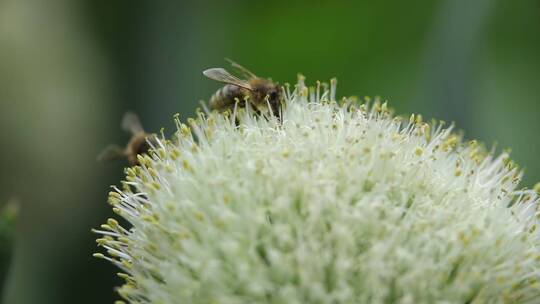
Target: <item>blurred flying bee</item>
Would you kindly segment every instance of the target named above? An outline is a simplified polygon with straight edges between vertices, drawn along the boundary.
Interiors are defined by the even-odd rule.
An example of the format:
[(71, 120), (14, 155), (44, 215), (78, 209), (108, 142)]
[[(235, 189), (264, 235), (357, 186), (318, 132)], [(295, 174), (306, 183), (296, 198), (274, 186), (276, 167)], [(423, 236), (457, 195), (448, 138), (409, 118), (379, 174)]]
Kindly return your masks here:
[(235, 105), (239, 107), (245, 107), (247, 102), (256, 111), (260, 113), (269, 113), (278, 117), (281, 104), (282, 94), (282, 88), (278, 85), (268, 79), (260, 78), (245, 68), (232, 61), (228, 60), (232, 65), (232, 67), (238, 70), (246, 79), (240, 79), (232, 75), (223, 68), (211, 68), (202, 72), (208, 78), (227, 84), (212, 95), (209, 102), (210, 109), (214, 110), (223, 111), (234, 109)]
[(127, 159), (131, 167), (132, 166), (139, 165), (137, 155), (142, 154), (146, 154), (151, 148), (149, 141), (155, 146), (157, 144), (155, 136), (145, 132), (137, 115), (131, 112), (127, 112), (124, 116), (120, 127), (125, 131), (131, 133), (132, 136), (125, 148), (122, 148), (117, 145), (110, 145), (103, 150), (98, 157), (98, 161), (108, 161), (118, 159)]

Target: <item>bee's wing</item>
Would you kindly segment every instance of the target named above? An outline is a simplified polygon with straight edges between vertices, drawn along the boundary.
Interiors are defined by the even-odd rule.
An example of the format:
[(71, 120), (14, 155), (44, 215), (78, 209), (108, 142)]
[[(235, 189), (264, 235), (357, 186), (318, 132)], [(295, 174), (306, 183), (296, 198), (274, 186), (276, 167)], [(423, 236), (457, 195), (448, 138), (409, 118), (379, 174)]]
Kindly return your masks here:
[(144, 133), (144, 130), (140, 121), (138, 117), (135, 113), (131, 112), (126, 112), (122, 120), (121, 127), (124, 131), (129, 132), (132, 134)]
[(102, 162), (103, 162), (124, 158), (125, 154), (124, 150), (120, 147), (116, 145), (109, 145), (101, 151), (97, 158), (97, 161)]
[(224, 69), (222, 68), (212, 68), (204, 71), (203, 72), (204, 75), (209, 78), (217, 81), (238, 86), (246, 89), (250, 90), (252, 89), (248, 82), (244, 80), (242, 80), (232, 75)]
[(237, 63), (232, 60), (228, 58), (225, 58), (225, 60), (229, 62), (233, 68), (237, 69), (239, 71), (249, 78), (258, 78), (258, 76), (257, 76), (246, 68)]

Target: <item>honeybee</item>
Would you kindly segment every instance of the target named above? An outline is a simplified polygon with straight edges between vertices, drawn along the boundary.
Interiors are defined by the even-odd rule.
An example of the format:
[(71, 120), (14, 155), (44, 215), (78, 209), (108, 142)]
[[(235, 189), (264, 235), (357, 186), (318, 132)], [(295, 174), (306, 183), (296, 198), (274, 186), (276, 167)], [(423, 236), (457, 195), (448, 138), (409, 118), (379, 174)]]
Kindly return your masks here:
[(132, 136), (125, 148), (122, 148), (117, 145), (110, 145), (103, 150), (98, 157), (98, 161), (106, 161), (118, 159), (127, 159), (130, 166), (140, 165), (136, 155), (147, 153), (151, 148), (149, 141), (155, 146), (157, 143), (155, 136), (145, 132), (137, 115), (131, 112), (127, 112), (122, 119), (121, 127), (123, 130), (132, 134)]
[(232, 61), (227, 59), (235, 69), (242, 73), (246, 80), (240, 79), (232, 75), (223, 68), (211, 68), (202, 72), (208, 78), (227, 84), (212, 95), (209, 102), (210, 109), (214, 110), (223, 111), (234, 108), (237, 103), (239, 107), (245, 107), (247, 102), (256, 111), (260, 113), (269, 113), (275, 116), (279, 115), (282, 97), (282, 88), (271, 80), (258, 77), (253, 73), (240, 65)]

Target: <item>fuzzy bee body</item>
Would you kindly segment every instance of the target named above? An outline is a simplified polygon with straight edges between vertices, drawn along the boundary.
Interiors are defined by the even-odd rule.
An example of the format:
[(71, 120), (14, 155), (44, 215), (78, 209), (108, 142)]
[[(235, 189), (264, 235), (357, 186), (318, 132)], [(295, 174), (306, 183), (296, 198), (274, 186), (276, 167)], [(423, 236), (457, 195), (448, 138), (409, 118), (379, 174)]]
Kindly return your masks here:
[(278, 85), (270, 80), (258, 77), (248, 70), (234, 62), (231, 62), (233, 66), (245, 75), (247, 79), (243, 80), (232, 75), (224, 69), (220, 68), (213, 68), (205, 70), (203, 74), (207, 77), (227, 84), (214, 93), (210, 99), (209, 105), (212, 110), (222, 111), (231, 110), (236, 106), (241, 107), (245, 107), (247, 102), (257, 113), (269, 113), (278, 117), (281, 104), (282, 94), (282, 88)]
[(148, 141), (150, 141), (155, 145), (155, 140), (150, 134), (144, 133), (137, 133), (139, 134), (134, 134), (130, 140), (125, 148), (123, 153), (124, 157), (128, 160), (128, 163), (132, 166), (139, 165), (139, 162), (137, 156), (142, 155), (148, 153), (151, 147)]
[(233, 108), (238, 99), (239, 106), (243, 106), (245, 102), (244, 98), (248, 93), (249, 91), (240, 87), (235, 85), (227, 84), (215, 92), (210, 98), (209, 103), (210, 108), (215, 110), (222, 111)]
[(119, 159), (127, 159), (130, 166), (140, 165), (139, 164), (137, 156), (143, 154), (147, 154), (151, 148), (149, 142), (155, 145), (157, 144), (155, 136), (145, 132), (139, 119), (136, 114), (127, 111), (122, 121), (122, 129), (132, 134), (132, 136), (127, 145), (123, 148), (116, 145), (110, 145), (105, 148), (98, 157), (98, 161), (105, 161)]

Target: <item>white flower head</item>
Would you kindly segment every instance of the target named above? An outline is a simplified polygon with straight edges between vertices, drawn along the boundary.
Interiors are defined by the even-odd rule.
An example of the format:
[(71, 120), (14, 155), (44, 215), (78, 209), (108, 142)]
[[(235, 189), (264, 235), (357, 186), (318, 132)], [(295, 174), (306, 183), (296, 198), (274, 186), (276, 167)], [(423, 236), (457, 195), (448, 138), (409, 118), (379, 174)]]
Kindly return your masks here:
[(162, 136), (150, 155), (139, 156), (140, 166), (129, 168), (122, 189), (115, 188), (108, 199), (114, 211), (132, 226), (124, 228), (112, 218), (97, 232), (103, 236), (96, 241), (108, 254), (95, 254), (121, 267), (125, 284), (119, 288), (120, 295), (130, 303), (502, 303), (537, 303), (540, 298), (540, 241), (537, 229), (539, 196), (532, 190), (516, 190), (521, 173), (505, 153), (497, 156), (475, 141), (463, 143), (461, 137), (441, 123), (424, 123), (418, 115), (405, 120), (392, 115), (386, 105), (377, 101), (358, 104), (351, 97), (335, 102), (335, 84), (308, 89), (301, 78), (294, 90), (285, 89), (285, 101), (279, 117), (256, 115), (249, 109), (237, 109), (230, 115), (200, 113), (186, 125), (175, 119), (178, 131), (171, 142)]

